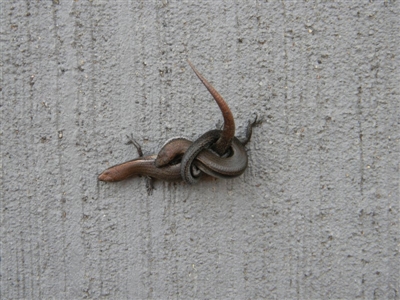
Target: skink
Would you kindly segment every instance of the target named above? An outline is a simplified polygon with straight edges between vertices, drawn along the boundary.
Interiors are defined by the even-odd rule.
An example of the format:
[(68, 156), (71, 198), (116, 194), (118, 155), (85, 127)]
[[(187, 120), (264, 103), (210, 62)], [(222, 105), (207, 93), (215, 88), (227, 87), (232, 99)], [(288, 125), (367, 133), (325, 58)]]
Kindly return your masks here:
[[(165, 143), (157, 155), (143, 156), (139, 145), (133, 141), (138, 151), (140, 157), (108, 168), (99, 175), (98, 179), (102, 181), (113, 182), (120, 181), (135, 176), (146, 176), (167, 181), (178, 181), (182, 179), (181, 174), (181, 165), (180, 160), (190, 147), (193, 142), (184, 138), (174, 138)], [(249, 122), (246, 132), (246, 137), (242, 141), (234, 137), (231, 148), (227, 157), (220, 157), (208, 150), (201, 150), (194, 161), (195, 166), (205, 173), (214, 177), (221, 178), (231, 178), (241, 175), (247, 167), (248, 159), (244, 146), (250, 140), (252, 133), (252, 128), (257, 121)], [(219, 135), (219, 130), (214, 130), (205, 134), (215, 140)], [(195, 170), (191, 170), (196, 178), (199, 174)]]
[(169, 181), (176, 181), (181, 180), (180, 169), (180, 164), (165, 166), (167, 167), (159, 168), (155, 167), (154, 160), (155, 162), (156, 155), (146, 156), (137, 158), (120, 164), (115, 165), (107, 169), (101, 173), (97, 178), (101, 181), (114, 182), (123, 180), (131, 177), (140, 175), (149, 176), (153, 178)]
[[(197, 181), (199, 173), (190, 168), (194, 161), (195, 166), (205, 173), (214, 177), (223, 178), (230, 178), (239, 176), (243, 173), (247, 166), (248, 160), (246, 152), (241, 142), (234, 136), (231, 147), (228, 150), (226, 157), (221, 157), (206, 148), (215, 142), (221, 135), (221, 130), (211, 130), (195, 141), (196, 146), (196, 150), (191, 152), (190, 156), (187, 156), (185, 162), (182, 158), (181, 168), (185, 165), (184, 176), (190, 172), (191, 176), (189, 180), (193, 183)], [(155, 161), (155, 165), (158, 167), (163, 167), (172, 161), (181, 156), (185, 157), (188, 150), (193, 144), (192, 141), (182, 138), (176, 138), (167, 142), (160, 151)]]
[[(248, 158), (242, 142), (234, 137), (235, 129), (235, 125), (232, 113), (224, 100), (219, 94), (195, 68), (189, 60), (188, 62), (195, 73), (210, 92), (217, 103), (224, 117), (224, 126), (223, 130), (213, 130), (208, 132), (193, 143), (190, 141), (182, 138), (178, 138), (171, 140), (165, 145), (158, 155), (142, 156), (140, 146), (136, 145), (140, 157), (130, 161), (113, 166), (107, 169), (98, 176), (98, 180), (111, 182), (120, 181), (138, 175), (148, 176), (154, 178), (169, 181), (177, 181), (183, 178), (190, 183), (196, 182), (197, 178), (200, 173), (191, 167), (193, 162), (201, 171), (215, 177), (226, 178), (235, 177), (241, 175), (247, 166)], [(250, 139), (252, 126), (256, 123), (254, 122), (249, 124), (244, 145)], [(209, 150), (202, 150), (213, 145), (213, 149), (220, 155), (226, 154), (224, 158), (217, 155)], [(182, 154), (184, 159), (184, 164), (174, 159)], [(163, 154), (165, 149), (169, 151), (168, 155)], [(229, 155), (225, 153), (230, 149)]]
[[(181, 179), (180, 172), (180, 164), (170, 164), (162, 168), (157, 168), (154, 163), (156, 155), (144, 156), (140, 145), (133, 138), (128, 136), (129, 140), (127, 144), (133, 144), (137, 151), (139, 156), (138, 158), (119, 164), (110, 167), (101, 173), (97, 178), (101, 181), (114, 182), (119, 181), (135, 176), (139, 176), (141, 175), (163, 180), (170, 181), (177, 181)], [(149, 186), (152, 184), (148, 182)]]

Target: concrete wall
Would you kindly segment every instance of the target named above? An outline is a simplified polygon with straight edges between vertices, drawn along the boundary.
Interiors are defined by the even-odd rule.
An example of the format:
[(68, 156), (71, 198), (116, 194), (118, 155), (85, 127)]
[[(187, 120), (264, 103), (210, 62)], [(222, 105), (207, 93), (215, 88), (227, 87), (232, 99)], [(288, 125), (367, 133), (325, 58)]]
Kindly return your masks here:
[[(349, 1), (323, 3), (284, 1), (55, 1), (4, 1), (1, 5), (2, 100), (1, 107), (1, 299), (35, 298), (190, 299), (234, 298), (239, 299), (326, 299), (330, 298), (399, 299), (399, 32), (399, 1)], [(222, 116), (210, 95), (186, 63), (187, 57), (226, 99), (236, 119), (238, 136), (244, 132), (244, 125), (254, 112), (264, 117), (264, 122), (256, 128), (248, 148), (249, 166), (244, 175), (233, 180), (207, 179), (194, 186), (156, 181), (154, 194), (148, 197), (143, 177), (117, 183), (98, 183), (97, 174), (109, 166), (137, 157), (134, 148), (125, 145), (127, 134), (132, 134), (143, 146), (145, 153), (156, 153), (166, 139), (179, 135), (193, 139), (215, 126)]]

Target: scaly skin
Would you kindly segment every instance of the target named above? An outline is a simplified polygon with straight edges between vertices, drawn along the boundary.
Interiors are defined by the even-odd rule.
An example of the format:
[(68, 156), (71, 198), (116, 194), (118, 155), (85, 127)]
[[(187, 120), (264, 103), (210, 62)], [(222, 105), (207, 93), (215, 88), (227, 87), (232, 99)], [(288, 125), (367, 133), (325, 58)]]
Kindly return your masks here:
[[(224, 178), (236, 177), (242, 174), (247, 166), (247, 155), (240, 141), (234, 137), (235, 131), (235, 125), (232, 113), (224, 100), (208, 81), (197, 71), (190, 61), (187, 61), (198, 77), (209, 91), (217, 103), (223, 115), (224, 121), (224, 126), (223, 130), (213, 130), (208, 132), (193, 143), (186, 140), (182, 149), (182, 144), (178, 145), (178, 139), (172, 140), (168, 146), (162, 149), (158, 155), (143, 156), (140, 146), (133, 140), (131, 141), (137, 149), (140, 157), (111, 167), (102, 172), (97, 178), (101, 181), (107, 181), (111, 182), (120, 181), (135, 176), (140, 175), (168, 181), (177, 181), (183, 178), (190, 183), (197, 181), (197, 177), (193, 175), (191, 168), (192, 162), (202, 171), (212, 176)], [(171, 160), (179, 154), (183, 155), (184, 163), (171, 164)], [(232, 154), (228, 157), (219, 157), (225, 154), (231, 148)], [(212, 146), (219, 156), (204, 148), (208, 148)], [(250, 132), (253, 124), (249, 124)], [(170, 152), (165, 154), (166, 149)]]
[[(236, 177), (242, 174), (246, 168), (248, 161), (246, 151), (240, 141), (236, 138), (234, 138), (230, 150), (230, 155), (226, 157), (220, 157), (215, 153), (207, 149), (200, 149), (199, 153), (194, 154), (194, 159), (190, 159), (200, 170), (209, 175), (220, 178), (231, 178)], [(161, 168), (168, 165), (169, 163), (186, 154), (186, 153), (193, 143), (193, 142), (184, 138), (175, 138), (167, 142), (160, 151), (155, 161), (155, 166)], [(211, 137), (211, 142), (219, 136), (219, 130), (209, 131), (206, 135)], [(189, 169), (191, 164), (182, 160), (181, 162), (186, 164)]]
[(180, 164), (174, 165), (169, 165), (162, 168), (156, 168), (154, 162), (157, 155), (151, 155), (137, 158), (133, 160), (122, 163), (111, 167), (102, 172), (98, 177), (99, 181), (114, 182), (124, 180), (131, 177), (141, 175), (148, 176), (150, 177), (167, 181), (177, 181), (181, 180), (180, 169)]
[(213, 149), (220, 155), (224, 155), (230, 146), (233, 138), (235, 135), (235, 124), (234, 119), (232, 113), (224, 99), (222, 97), (215, 89), (197, 70), (188, 59), (189, 64), (197, 76), (208, 90), (211, 94), (218, 105), (222, 113), (224, 121), (224, 126), (220, 136), (213, 147)]

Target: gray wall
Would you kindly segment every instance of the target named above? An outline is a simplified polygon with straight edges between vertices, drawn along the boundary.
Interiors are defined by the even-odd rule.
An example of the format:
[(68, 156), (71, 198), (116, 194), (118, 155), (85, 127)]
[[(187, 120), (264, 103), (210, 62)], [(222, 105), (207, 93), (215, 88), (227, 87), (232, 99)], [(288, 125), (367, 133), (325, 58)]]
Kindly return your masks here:
[[(1, 299), (32, 298), (152, 298), (321, 299), (333, 298), (392, 299), (399, 298), (399, 47), (399, 1), (344, 2), (340, 3), (237, 1), (61, 1), (3, 1), (1, 14), (2, 75), (1, 134), (2, 169), (1, 186)], [(196, 185), (156, 181), (154, 194), (148, 197), (143, 177), (117, 183), (98, 183), (97, 174), (111, 165), (132, 159), (137, 155), (132, 146), (125, 146), (126, 135), (132, 133), (147, 153), (156, 153), (166, 139), (179, 135), (193, 139), (215, 126), (222, 116), (209, 94), (186, 63), (188, 57), (226, 99), (236, 119), (238, 136), (243, 133), (244, 125), (255, 111), (264, 117), (264, 122), (256, 128), (249, 146), (249, 167), (243, 176), (232, 180), (204, 180)]]

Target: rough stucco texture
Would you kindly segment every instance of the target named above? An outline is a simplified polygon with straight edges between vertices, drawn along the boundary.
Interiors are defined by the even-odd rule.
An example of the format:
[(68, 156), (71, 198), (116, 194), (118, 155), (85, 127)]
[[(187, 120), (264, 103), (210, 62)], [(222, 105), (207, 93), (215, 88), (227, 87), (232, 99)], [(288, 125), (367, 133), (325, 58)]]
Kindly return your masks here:
[[(1, 299), (34, 298), (85, 298), (142, 299), (149, 298), (326, 299), (330, 298), (399, 299), (399, 38), (399, 1), (344, 1), (340, 3), (237, 1), (82, 1), (4, 1), (1, 5), (2, 100), (1, 105)], [(244, 175), (233, 180), (209, 179), (194, 185), (156, 181), (154, 194), (148, 197), (143, 177), (117, 183), (98, 183), (97, 174), (111, 165), (136, 157), (133, 147), (124, 144), (130, 133), (143, 145), (145, 153), (156, 153), (166, 139), (181, 135), (194, 139), (214, 126), (222, 116), (209, 94), (185, 62), (188, 57), (226, 99), (235, 117), (239, 137), (252, 113), (257, 112), (265, 120), (255, 130), (248, 148), (249, 166)]]

